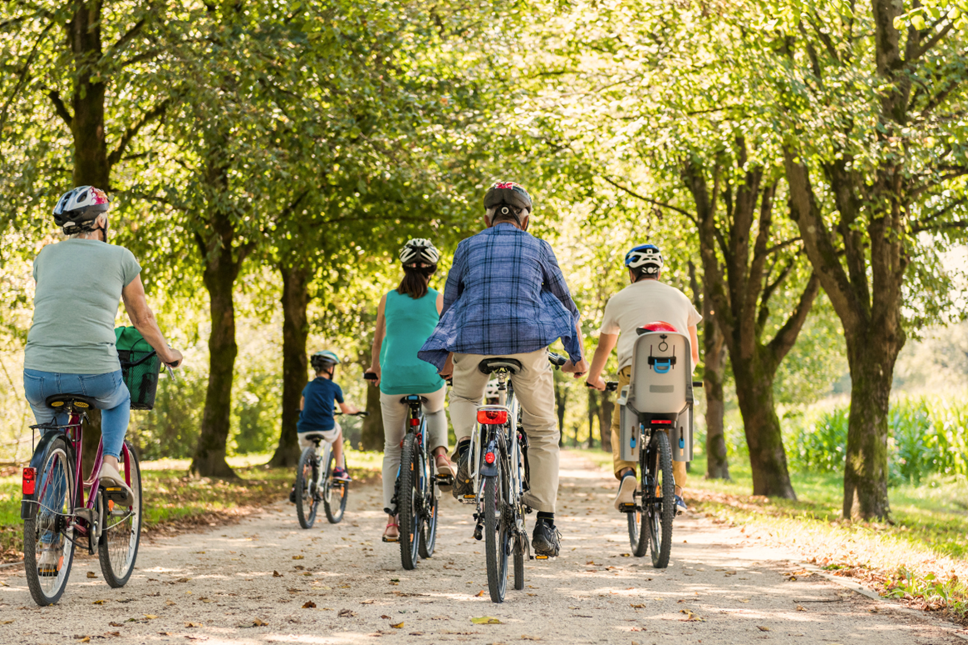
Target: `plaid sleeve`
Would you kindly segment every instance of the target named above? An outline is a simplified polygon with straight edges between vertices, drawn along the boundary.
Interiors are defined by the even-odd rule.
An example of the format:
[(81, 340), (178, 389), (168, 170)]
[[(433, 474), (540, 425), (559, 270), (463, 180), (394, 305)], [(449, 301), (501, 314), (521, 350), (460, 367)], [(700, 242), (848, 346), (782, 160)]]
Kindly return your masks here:
[(462, 280), (464, 269), (466, 253), (466, 247), (463, 241), (458, 246), (454, 256), (453, 263), (449, 272), (445, 286), (442, 308), (440, 315), (441, 318), (456, 301), (460, 296), (463, 290), (463, 284)]
[(555, 297), (559, 299), (572, 315), (575, 322), (579, 321), (580, 315), (571, 295), (554, 253), (547, 241), (541, 240), (542, 246), (542, 266), (544, 285)]

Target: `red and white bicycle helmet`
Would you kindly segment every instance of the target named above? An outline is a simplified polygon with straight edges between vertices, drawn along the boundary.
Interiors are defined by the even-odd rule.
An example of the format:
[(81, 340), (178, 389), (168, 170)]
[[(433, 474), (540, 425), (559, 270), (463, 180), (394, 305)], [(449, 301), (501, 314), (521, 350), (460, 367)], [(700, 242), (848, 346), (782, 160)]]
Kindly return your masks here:
[(422, 263), (436, 266), (440, 256), (439, 252), (429, 240), (424, 238), (414, 238), (407, 242), (401, 250), (399, 256), (402, 263), (406, 266)]
[(638, 328), (639, 333), (652, 332), (669, 332), (678, 333), (678, 330), (672, 324), (662, 321), (655, 321)]
[(110, 207), (109, 200), (106, 194), (103, 190), (90, 186), (79, 186), (65, 193), (58, 201), (53, 211), (55, 223), (61, 227), (75, 229), (86, 228), (81, 225), (89, 222), (93, 222), (100, 214), (108, 211)]
[(522, 223), (522, 218), (528, 216), (533, 210), (533, 201), (524, 187), (513, 182), (497, 182), (487, 192), (484, 199), (485, 217), (490, 223), (499, 211), (505, 215), (510, 214), (520, 227)]

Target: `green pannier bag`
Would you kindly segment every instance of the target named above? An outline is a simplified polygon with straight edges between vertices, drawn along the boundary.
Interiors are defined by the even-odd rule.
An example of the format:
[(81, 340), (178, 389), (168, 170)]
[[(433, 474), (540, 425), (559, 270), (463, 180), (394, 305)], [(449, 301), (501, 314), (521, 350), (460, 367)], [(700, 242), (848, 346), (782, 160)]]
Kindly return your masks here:
[(115, 329), (116, 345), (124, 381), (131, 395), (131, 409), (140, 410), (151, 410), (154, 406), (161, 363), (158, 355), (135, 327), (120, 327)]

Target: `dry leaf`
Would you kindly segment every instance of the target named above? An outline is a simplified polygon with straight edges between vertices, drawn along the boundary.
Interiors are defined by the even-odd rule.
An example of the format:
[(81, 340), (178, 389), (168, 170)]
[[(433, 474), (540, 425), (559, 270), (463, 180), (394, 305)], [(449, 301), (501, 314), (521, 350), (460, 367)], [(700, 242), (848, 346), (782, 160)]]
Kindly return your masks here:
[[(86, 575), (86, 577), (90, 579), (94, 579), (97, 578), (97, 574), (92, 571), (88, 571)], [(87, 637), (88, 639), (91, 637)]]
[(341, 609), (338, 613), (339, 618), (340, 617), (355, 617), (357, 614), (353, 611), (349, 609)]
[(212, 600), (206, 597), (203, 597), (199, 598), (200, 601), (205, 603), (209, 603), (213, 602)]
[(124, 626), (120, 623), (114, 622), (109, 622), (109, 626), (118, 627)]
[(361, 604), (365, 604), (363, 605), (370, 604), (374, 604), (375, 602), (375, 600), (371, 599), (368, 599), (361, 601)]
[(380, 618), (383, 619), (389, 619), (392, 617), (388, 615), (381, 615)]
[(740, 602), (745, 603), (749, 603), (750, 601), (750, 599), (739, 599)]
[(0, 625), (5, 625), (10, 624), (14, 622), (13, 620), (3, 620), (5, 621), (0, 621)]
[(254, 627), (268, 626), (268, 623), (258, 618), (255, 618), (252, 623)]
[(521, 639), (522, 640), (535, 641), (539, 641), (542, 639), (541, 638), (537, 636), (523, 635), (522, 634)]
[(404, 627), (404, 622), (402, 622), (395, 624), (391, 624), (390, 627), (396, 629), (400, 629)]
[(317, 605), (312, 601), (311, 600), (306, 602), (302, 605), (302, 608), (307, 609), (317, 608), (316, 607)]
[(82, 643), (90, 642), (91, 638), (90, 636), (75, 636), (75, 639)]
[(486, 616), (481, 617), (474, 617), (470, 619), (473, 624), (503, 624), (499, 619), (492, 617)]
[(638, 609), (639, 608), (644, 608), (647, 606), (643, 603), (637, 604), (632, 603), (631, 605), (630, 603), (630, 607)]
[(159, 616), (151, 614), (144, 614), (144, 617), (149, 620), (154, 619), (155, 619)]
[(176, 604), (175, 602), (169, 599), (165, 601), (166, 606), (175, 606)]
[(91, 604), (97, 605), (101, 605), (105, 604), (106, 600), (102, 599), (98, 599), (100, 600), (96, 600)]
[(184, 577), (177, 580), (176, 579), (176, 583), (186, 583), (190, 581), (190, 578)]
[(482, 597), (485, 595), (485, 591), (483, 589), (476, 594), (476, 597)]
[(300, 560), (304, 559), (304, 556), (302, 555), (296, 555), (292, 556), (293, 561), (294, 560)]
[(769, 627), (763, 626), (757, 626), (757, 627), (760, 631), (767, 632), (771, 631)]
[(112, 631), (114, 632), (105, 632), (104, 636), (107, 637), (120, 637), (120, 632), (116, 631)]
[(202, 623), (189, 622), (185, 622), (185, 627), (191, 628), (195, 628), (202, 627)]
[(800, 611), (804, 612), (807, 610), (801, 605), (797, 605), (796, 607), (796, 611)]
[(277, 571), (274, 570), (273, 573), (273, 577), (279, 578), (277, 577), (283, 577), (282, 574)]

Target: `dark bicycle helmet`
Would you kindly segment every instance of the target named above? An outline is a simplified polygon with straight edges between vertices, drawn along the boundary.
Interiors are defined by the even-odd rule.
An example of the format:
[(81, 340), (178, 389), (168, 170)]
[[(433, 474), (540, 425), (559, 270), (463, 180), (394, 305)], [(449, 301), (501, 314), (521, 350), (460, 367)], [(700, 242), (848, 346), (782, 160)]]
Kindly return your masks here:
[(310, 363), (313, 369), (317, 372), (322, 371), (341, 363), (341, 361), (334, 352), (328, 350), (325, 350), (314, 353), (310, 358)]
[(53, 211), (55, 223), (65, 229), (65, 233), (69, 233), (68, 229), (89, 229), (90, 224), (85, 228), (84, 223), (93, 222), (100, 214), (109, 211), (109, 200), (105, 192), (92, 186), (79, 186), (65, 193), (58, 201)]
[(513, 182), (497, 182), (487, 192), (484, 199), (485, 214), (489, 222), (493, 220), (494, 216), (499, 212), (506, 215), (510, 213), (516, 222), (521, 226), (523, 216), (529, 215), (533, 210), (533, 202), (527, 191), (521, 186)]

